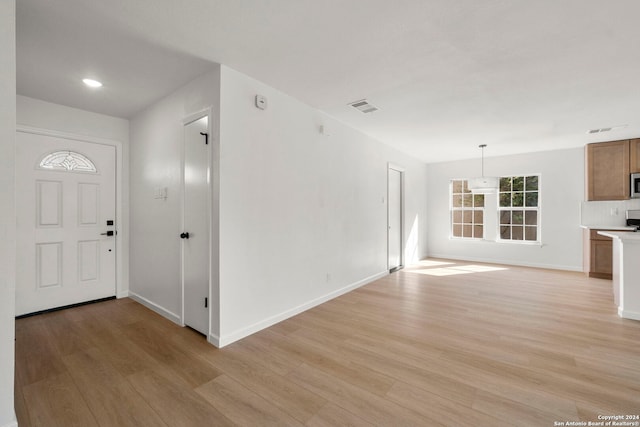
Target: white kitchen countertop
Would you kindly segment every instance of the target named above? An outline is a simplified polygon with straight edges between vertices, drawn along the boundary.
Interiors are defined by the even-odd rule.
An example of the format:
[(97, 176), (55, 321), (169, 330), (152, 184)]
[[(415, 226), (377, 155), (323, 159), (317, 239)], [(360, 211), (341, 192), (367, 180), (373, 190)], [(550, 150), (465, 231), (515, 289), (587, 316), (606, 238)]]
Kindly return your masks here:
[(635, 232), (613, 231), (599, 231), (598, 234), (615, 239), (619, 239), (623, 242), (640, 243), (640, 232)]
[(581, 225), (580, 227), (585, 229), (596, 230), (631, 230), (629, 231), (637, 229), (635, 228), (637, 227), (623, 225), (621, 226), (613, 226), (591, 225)]

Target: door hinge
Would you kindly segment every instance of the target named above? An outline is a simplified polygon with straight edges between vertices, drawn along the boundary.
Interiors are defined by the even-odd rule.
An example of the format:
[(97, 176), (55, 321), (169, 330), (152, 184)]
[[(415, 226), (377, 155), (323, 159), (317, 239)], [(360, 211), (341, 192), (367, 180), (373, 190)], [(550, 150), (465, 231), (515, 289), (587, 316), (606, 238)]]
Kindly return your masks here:
[(205, 308), (208, 308), (208, 297), (205, 297)]

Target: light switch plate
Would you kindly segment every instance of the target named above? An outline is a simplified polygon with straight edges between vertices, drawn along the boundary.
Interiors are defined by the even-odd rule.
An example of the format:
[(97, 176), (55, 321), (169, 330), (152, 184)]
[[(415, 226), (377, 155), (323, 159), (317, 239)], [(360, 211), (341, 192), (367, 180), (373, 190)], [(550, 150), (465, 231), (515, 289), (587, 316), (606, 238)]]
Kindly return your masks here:
[(165, 200), (167, 199), (168, 189), (167, 187), (158, 187), (160, 188), (155, 188), (154, 195), (154, 199), (160, 199)]

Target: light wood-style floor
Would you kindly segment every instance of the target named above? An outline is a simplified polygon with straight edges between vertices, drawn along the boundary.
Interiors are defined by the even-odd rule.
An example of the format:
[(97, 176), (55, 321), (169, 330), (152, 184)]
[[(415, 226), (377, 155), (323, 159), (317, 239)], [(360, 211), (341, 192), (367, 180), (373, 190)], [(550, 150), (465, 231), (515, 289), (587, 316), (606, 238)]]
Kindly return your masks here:
[(430, 259), (418, 267), (400, 271), (220, 350), (210, 346), (198, 333), (181, 328), (127, 298), (16, 320), (16, 405), (20, 427), (35, 426), (285, 426), (292, 425), (321, 426), (358, 425), (409, 426), (553, 426), (555, 421), (598, 421), (598, 415), (640, 414), (640, 322), (620, 319), (612, 303), (611, 281), (585, 278), (584, 274)]

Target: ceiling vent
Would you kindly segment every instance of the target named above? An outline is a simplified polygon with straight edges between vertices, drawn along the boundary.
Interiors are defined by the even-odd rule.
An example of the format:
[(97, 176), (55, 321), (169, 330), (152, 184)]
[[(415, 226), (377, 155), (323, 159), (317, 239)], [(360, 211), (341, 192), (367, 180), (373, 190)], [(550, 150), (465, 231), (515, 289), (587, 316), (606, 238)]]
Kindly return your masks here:
[(349, 104), (350, 105), (363, 113), (371, 113), (379, 110), (378, 109), (378, 108), (373, 106), (365, 99), (357, 101), (356, 101)]
[(605, 132), (609, 132), (609, 131), (622, 129), (628, 126), (626, 123), (625, 125), (621, 125), (612, 127), (609, 127), (597, 129), (592, 129), (587, 131), (587, 134), (592, 134)]

